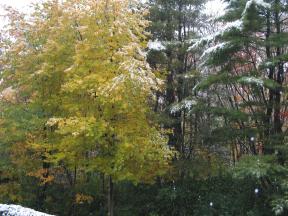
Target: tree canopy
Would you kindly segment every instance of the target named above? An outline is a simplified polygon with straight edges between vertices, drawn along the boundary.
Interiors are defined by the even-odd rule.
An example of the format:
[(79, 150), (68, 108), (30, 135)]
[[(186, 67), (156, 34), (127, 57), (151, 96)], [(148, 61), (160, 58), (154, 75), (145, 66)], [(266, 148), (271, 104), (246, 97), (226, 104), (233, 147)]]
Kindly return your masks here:
[(136, 0), (48, 0), (33, 5), (28, 15), (10, 7), (5, 7), (7, 22), (1, 31), (0, 40), (0, 203), (18, 204), (56, 215), (105, 215), (114, 216), (145, 215), (149, 216), (220, 215), (287, 215), (288, 210), (287, 169), (288, 150), (287, 145), (288, 114), (287, 110), (288, 32), (288, 2), (283, 0), (225, 0), (226, 7), (223, 15), (215, 17), (203, 13), (207, 1), (193, 0), (150, 0), (145, 2)]

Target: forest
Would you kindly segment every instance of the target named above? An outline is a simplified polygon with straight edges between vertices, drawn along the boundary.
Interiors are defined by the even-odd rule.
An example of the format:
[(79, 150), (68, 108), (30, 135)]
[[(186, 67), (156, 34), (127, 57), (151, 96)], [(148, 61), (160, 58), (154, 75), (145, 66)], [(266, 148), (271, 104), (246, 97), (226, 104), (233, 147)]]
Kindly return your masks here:
[(29, 13), (5, 6), (5, 23), (0, 33), (0, 203), (20, 205), (57, 216), (258, 216), (288, 216), (288, 9), (288, 0), (223, 0), (224, 10), (215, 15), (204, 13), (207, 0), (45, 0), (32, 5)]

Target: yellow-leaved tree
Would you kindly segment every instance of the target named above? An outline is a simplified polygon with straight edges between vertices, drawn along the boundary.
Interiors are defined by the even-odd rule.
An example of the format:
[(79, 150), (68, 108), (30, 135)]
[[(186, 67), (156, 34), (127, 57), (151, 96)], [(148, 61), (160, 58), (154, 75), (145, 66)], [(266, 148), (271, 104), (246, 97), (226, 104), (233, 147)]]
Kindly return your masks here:
[[(49, 128), (45, 125), (48, 120), (55, 115), (59, 115), (64, 112), (61, 106), (61, 91), (65, 75), (64, 70), (73, 63), (73, 57), (75, 41), (75, 34), (73, 26), (69, 26), (70, 20), (64, 20), (63, 12), (64, 8), (56, 1), (49, 1), (34, 6), (34, 10), (29, 17), (24, 14), (17, 11), (10, 7), (6, 8), (8, 21), (2, 32), (0, 63), (1, 65), (0, 71), (1, 79), (0, 91), (1, 115), (0, 124), (3, 129), (0, 135), (1, 142), (0, 145), (3, 156), (1, 162), (5, 160), (5, 164), (0, 163), (0, 170), (2, 170), (7, 183), (1, 184), (0, 193), (3, 194), (0, 199), (9, 202), (17, 202), (28, 199), (29, 195), (25, 195), (19, 188), (21, 188), (24, 176), (36, 177), (40, 182), (36, 199), (38, 208), (41, 209), (43, 205), (48, 184), (52, 182), (54, 177), (52, 172), (49, 172), (54, 168), (50, 163), (51, 150), (57, 138)], [(7, 194), (5, 188), (12, 188)]]
[(64, 4), (65, 10), (63, 17), (67, 16), (74, 23), (78, 38), (75, 43), (75, 49), (74, 62), (64, 71), (66, 78), (62, 88), (64, 113), (49, 120), (46, 124), (51, 127), (57, 127), (56, 131), (60, 136), (59, 142), (54, 145), (54, 153), (52, 157), (55, 163), (64, 163), (71, 169), (100, 172), (109, 177), (108, 209), (109, 215), (113, 215), (113, 181), (128, 180), (135, 182), (152, 182), (156, 177), (165, 173), (169, 166), (169, 162), (173, 156), (172, 152), (167, 146), (167, 140), (159, 126), (155, 124), (149, 115), (150, 109), (148, 101), (152, 96), (152, 90), (157, 88), (158, 81), (145, 62), (145, 55), (143, 51), (146, 46), (146, 39), (147, 33), (145, 32), (148, 22), (144, 19), (145, 11), (139, 8), (137, 1), (125, 0), (101, 0), (95, 1), (88, 0), (84, 1), (69, 1)]
[[(127, 180), (136, 183), (143, 182), (148, 183), (154, 181), (156, 177), (165, 173), (174, 154), (173, 150), (168, 148), (165, 133), (152, 119), (150, 103), (153, 99), (153, 90), (157, 89), (160, 82), (151, 71), (145, 59), (146, 38), (148, 34), (145, 30), (149, 24), (144, 18), (147, 12), (139, 6), (139, 2), (135, 0), (68, 0), (61, 3), (55, 0), (39, 4), (29, 20), (21, 19), (23, 30), (11, 19), (10, 30), (10, 42), (1, 60), (6, 62), (1, 76), (3, 89), (12, 87), (15, 94), (15, 101), (7, 106), (2, 119), (6, 125), (6, 129), (11, 134), (13, 130), (21, 135), (18, 140), (9, 140), (8, 144), (15, 147), (8, 150), (14, 154), (13, 163), (23, 165), (23, 161), (27, 161), (26, 165), (22, 168), (27, 175), (37, 177), (41, 180), (44, 194), (49, 182), (61, 181), (61, 170), (69, 177), (71, 186), (75, 186), (79, 177), (86, 173), (100, 173), (106, 176), (109, 181), (108, 206), (108, 215), (113, 216), (113, 183), (118, 181)], [(25, 121), (20, 120), (9, 114), (12, 109), (16, 112), (22, 111)], [(75, 194), (76, 200), (82, 200), (85, 195)], [(39, 200), (46, 200), (43, 195)]]
[[(47, 198), (45, 194), (49, 184), (63, 182), (63, 176), (67, 176), (73, 191), (81, 178), (85, 182), (85, 174), (99, 173), (105, 176), (109, 183), (108, 204), (109, 215), (113, 215), (113, 182), (127, 180), (136, 183), (142, 182), (149, 183), (154, 181), (156, 177), (165, 173), (174, 154), (173, 150), (168, 148), (165, 133), (152, 117), (150, 104), (153, 99), (153, 90), (158, 88), (160, 82), (151, 71), (146, 61), (145, 54), (147, 32), (145, 30), (149, 23), (144, 18), (147, 12), (139, 6), (139, 2), (135, 0), (68, 0), (62, 3), (55, 0), (37, 4), (29, 18), (8, 7), (9, 23), (1, 41), (2, 51), (0, 60), (4, 66), (1, 70), (1, 114), (0, 124), (6, 130), (1, 133), (1, 146), (5, 146), (5, 155), (11, 163), (3, 170), (9, 174), (9, 169), (15, 171), (7, 177), (14, 175), (13, 180), (25, 175), (39, 179), (40, 187), (37, 200), (40, 210)], [(91, 197), (74, 193), (75, 201), (91, 200)]]

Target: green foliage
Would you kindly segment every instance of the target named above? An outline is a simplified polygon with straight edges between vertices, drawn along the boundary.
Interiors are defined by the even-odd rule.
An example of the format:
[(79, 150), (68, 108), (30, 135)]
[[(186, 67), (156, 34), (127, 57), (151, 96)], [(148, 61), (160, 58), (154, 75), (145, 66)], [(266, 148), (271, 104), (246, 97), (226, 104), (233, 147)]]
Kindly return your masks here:
[[(202, 13), (205, 0), (148, 0), (150, 13), (137, 0), (78, 0), (58, 1), (54, 0), (36, 4), (29, 17), (8, 7), (8, 24), (0, 36), (0, 127), (0, 203), (16, 203), (58, 215), (76, 216), (97, 215), (102, 216), (107, 214), (107, 197), (114, 182), (115, 216), (141, 215), (154, 216), (215, 215), (256, 216), (287, 215), (288, 210), (287, 129), (286, 74), (288, 57), (287, 50), (287, 2), (278, 0), (273, 1), (227, 0), (228, 5), (224, 15), (215, 23)], [(161, 43), (161, 49), (147, 49), (147, 40)], [(215, 33), (204, 38), (202, 33), (210, 31)], [(216, 32), (212, 24), (220, 27), (220, 32)]]
[(234, 172), (234, 176), (237, 178), (246, 178), (250, 177), (252, 178), (259, 179), (258, 180), (262, 178), (280, 175), (283, 173), (287, 172), (286, 168), (278, 164), (277, 165), (277, 160), (275, 156), (244, 156), (233, 170)]
[[(142, 185), (135, 187), (131, 185), (121, 185), (121, 197), (119, 197), (120, 206), (118, 215), (124, 216), (133, 215), (161, 215), (165, 216), (172, 215), (216, 215), (244, 215), (263, 215), (267, 216), (273, 214), (264, 193), (260, 195), (255, 195), (254, 191), (256, 186), (253, 181), (248, 179), (244, 180), (235, 180), (229, 175), (225, 175), (209, 178), (204, 181), (191, 178), (186, 178), (185, 180), (172, 182), (167, 182), (164, 184), (159, 184), (154, 186)], [(209, 206), (212, 201), (213, 206)]]

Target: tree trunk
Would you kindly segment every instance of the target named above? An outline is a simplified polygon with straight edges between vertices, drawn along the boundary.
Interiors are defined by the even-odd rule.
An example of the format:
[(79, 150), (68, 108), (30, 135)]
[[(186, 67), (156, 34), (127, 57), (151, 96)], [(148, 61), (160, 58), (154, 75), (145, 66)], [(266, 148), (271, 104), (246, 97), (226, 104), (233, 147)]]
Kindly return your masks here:
[[(274, 91), (273, 89), (269, 89), (269, 97), (267, 103), (266, 118), (265, 116), (264, 124), (265, 130), (264, 134), (265, 140), (265, 145), (269, 138), (271, 131), (271, 125), (270, 127), (272, 117), (273, 109), (273, 105)], [(271, 32), (271, 25), (270, 16), (270, 12), (268, 12), (266, 16), (267, 22), (266, 26), (267, 25), (266, 40), (267, 42), (270, 38)], [(274, 70), (275, 72), (274, 66), (271, 66), (269, 69), (269, 73), (268, 78), (271, 80), (275, 79), (274, 78)], [(267, 59), (269, 59), (270, 60), (272, 56), (271, 53), (271, 49), (269, 44), (267, 44), (266, 47), (266, 53)]]
[(109, 176), (108, 193), (108, 216), (114, 216), (114, 190), (113, 186), (114, 187), (112, 178), (113, 177)]
[[(46, 181), (40, 188), (40, 193), (38, 197), (38, 209), (44, 210), (43, 209), (45, 203), (46, 197), (46, 193), (48, 185), (48, 184)], [(42, 167), (44, 171), (43, 176), (42, 174), (43, 179), (47, 179), (49, 175), (49, 172), (50, 164), (46, 162), (44, 162), (47, 158), (44, 156), (41, 157), (43, 162), (42, 163)]]
[[(276, 134), (281, 133), (282, 131), (282, 127), (280, 115), (281, 111), (281, 90), (282, 89), (278, 88), (275, 93), (275, 102), (274, 121), (274, 130)], [(280, 1), (278, 0), (276, 2), (275, 0), (276, 8), (275, 16), (276, 32), (277, 34), (281, 34), (280, 11), (279, 13), (280, 3)], [(283, 63), (281, 60), (278, 64), (278, 71), (276, 80), (279, 85), (282, 86), (283, 82), (283, 78), (284, 70)], [(278, 44), (276, 53), (277, 57), (280, 57), (282, 54), (281, 49), (281, 45), (280, 47)]]

